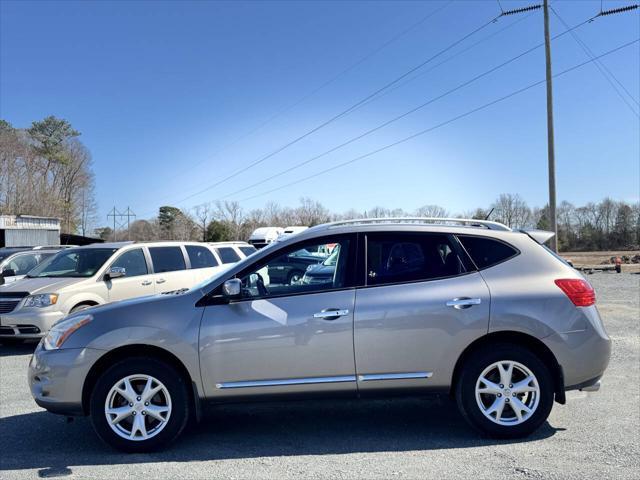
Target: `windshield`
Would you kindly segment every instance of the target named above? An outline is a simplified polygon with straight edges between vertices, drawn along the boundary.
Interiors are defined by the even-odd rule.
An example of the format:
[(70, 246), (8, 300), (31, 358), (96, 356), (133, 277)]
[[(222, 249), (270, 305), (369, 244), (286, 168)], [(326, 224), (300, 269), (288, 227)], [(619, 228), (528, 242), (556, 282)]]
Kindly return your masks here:
[(61, 252), (50, 258), (34, 269), (27, 276), (30, 278), (55, 277), (72, 277), (87, 278), (93, 276), (118, 249), (112, 248), (92, 248), (90, 249), (75, 249)]

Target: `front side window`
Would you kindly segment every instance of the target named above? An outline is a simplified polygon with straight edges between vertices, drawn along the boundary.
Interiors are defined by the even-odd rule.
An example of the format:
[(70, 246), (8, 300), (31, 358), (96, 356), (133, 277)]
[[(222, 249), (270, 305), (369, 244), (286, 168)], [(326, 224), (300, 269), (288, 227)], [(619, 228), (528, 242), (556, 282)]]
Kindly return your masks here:
[(377, 285), (419, 281), (455, 276), (467, 271), (454, 246), (449, 236), (442, 234), (368, 234), (367, 239), (367, 285)]
[(231, 247), (222, 247), (216, 248), (216, 252), (217, 252), (223, 264), (235, 263), (239, 261), (240, 257), (236, 251)]
[(177, 246), (172, 246), (170, 247), (150, 247), (149, 251), (151, 255), (155, 273), (160, 273), (184, 270), (186, 269), (185, 260), (181, 248)]
[(348, 262), (350, 239), (344, 239), (336, 243), (313, 244), (291, 248), (259, 265), (250, 273), (241, 277), (243, 288), (242, 297), (249, 298), (290, 295), (342, 288), (347, 286)]
[(29, 272), (28, 277), (34, 278), (49, 277), (92, 277), (118, 249), (112, 248), (87, 248), (85, 249), (74, 249), (62, 251), (46, 260)]
[(125, 277), (133, 277), (148, 274), (148, 269), (146, 259), (143, 251), (140, 247), (136, 249), (130, 250), (124, 253), (113, 263), (111, 267), (125, 268)]
[(187, 253), (189, 257), (192, 269), (208, 268), (215, 267), (219, 265), (212, 252), (208, 248), (204, 247), (191, 245), (186, 246)]

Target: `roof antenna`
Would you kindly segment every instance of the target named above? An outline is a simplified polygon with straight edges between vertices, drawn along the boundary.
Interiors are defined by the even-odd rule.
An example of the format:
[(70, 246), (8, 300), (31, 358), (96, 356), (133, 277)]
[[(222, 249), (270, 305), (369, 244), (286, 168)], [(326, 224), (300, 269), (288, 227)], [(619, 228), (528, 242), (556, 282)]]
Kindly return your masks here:
[(495, 207), (493, 207), (489, 212), (484, 219), (486, 221), (487, 221), (495, 209)]

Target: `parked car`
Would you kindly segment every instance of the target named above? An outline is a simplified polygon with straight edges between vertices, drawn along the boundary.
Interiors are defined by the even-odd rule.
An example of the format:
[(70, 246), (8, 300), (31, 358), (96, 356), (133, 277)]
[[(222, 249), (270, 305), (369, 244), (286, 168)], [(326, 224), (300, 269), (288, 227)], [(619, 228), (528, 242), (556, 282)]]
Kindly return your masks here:
[(301, 283), (309, 285), (314, 284), (331, 283), (333, 282), (340, 251), (340, 245), (336, 245), (331, 254), (326, 259), (319, 263), (309, 265), (303, 275)]
[(283, 233), (283, 229), (279, 227), (261, 227), (254, 230), (249, 239), (248, 243), (254, 246), (255, 248), (260, 249), (278, 240), (279, 235)]
[(312, 266), (317, 265), (324, 260), (326, 256), (310, 252), (306, 249), (302, 249), (281, 257), (279, 261), (275, 261), (269, 264), (267, 269), (270, 280), (270, 284), (283, 284), (288, 285), (301, 282), (304, 275), (308, 268)]
[[(597, 390), (609, 360), (611, 344), (596, 308), (594, 291), (584, 277), (541, 245), (552, 233), (513, 231), (500, 223), (455, 219), (384, 219), (341, 222), (318, 226), (255, 253), (219, 275), (191, 290), (107, 305), (75, 313), (56, 325), (37, 347), (29, 367), (28, 379), (35, 402), (53, 413), (90, 416), (98, 436), (117, 449), (140, 452), (154, 450), (179, 437), (191, 415), (199, 418), (203, 406), (212, 403), (259, 400), (301, 395), (363, 397), (389, 393), (400, 394), (450, 393), (467, 422), (489, 436), (511, 438), (529, 435), (547, 419), (554, 401), (565, 404), (565, 390)], [(328, 251), (336, 252), (332, 282), (265, 285), (258, 273), (298, 251)]]
[(304, 226), (289, 226), (284, 228), (283, 232), (278, 236), (278, 241), (281, 241), (292, 235), (294, 235), (298, 233), (300, 233), (308, 229), (310, 227)]
[(0, 248), (0, 285), (12, 283), (21, 279), (31, 270), (37, 266), (44, 260), (58, 253), (59, 249), (48, 247), (22, 247), (10, 248)]
[(0, 341), (35, 339), (44, 335), (56, 321), (90, 307), (110, 302), (189, 288), (212, 276), (225, 268), (216, 259), (213, 251), (208, 245), (191, 242), (161, 242), (145, 243), (122, 242), (89, 245), (60, 251), (32, 270), (20, 282), (0, 287)]
[(213, 249), (219, 262), (225, 265), (236, 263), (257, 251), (256, 247), (245, 242), (237, 241), (229, 241), (227, 242), (210, 242), (208, 243)]

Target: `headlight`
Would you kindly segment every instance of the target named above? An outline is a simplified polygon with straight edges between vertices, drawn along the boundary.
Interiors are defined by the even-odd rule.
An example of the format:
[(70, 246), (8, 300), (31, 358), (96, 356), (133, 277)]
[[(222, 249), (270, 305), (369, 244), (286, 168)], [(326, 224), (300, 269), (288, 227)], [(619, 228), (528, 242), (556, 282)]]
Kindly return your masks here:
[(93, 320), (92, 315), (80, 315), (65, 319), (55, 324), (44, 338), (43, 345), (46, 350), (52, 350), (60, 348), (65, 341), (76, 331)]
[(58, 294), (39, 294), (26, 297), (23, 307), (47, 307), (56, 304), (58, 299)]

